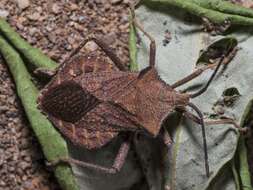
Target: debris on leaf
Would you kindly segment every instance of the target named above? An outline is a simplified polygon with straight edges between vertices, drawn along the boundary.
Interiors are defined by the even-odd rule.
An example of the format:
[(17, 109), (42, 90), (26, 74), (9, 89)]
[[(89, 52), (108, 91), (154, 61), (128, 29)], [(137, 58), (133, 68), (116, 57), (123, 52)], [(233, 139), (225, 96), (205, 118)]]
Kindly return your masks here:
[(169, 44), (172, 38), (171, 33), (168, 29), (165, 31), (163, 43), (163, 46), (167, 46), (167, 44)]
[(230, 28), (231, 24), (229, 21), (226, 21), (221, 24), (218, 24), (210, 22), (208, 18), (203, 17), (202, 19), (203, 23), (203, 29), (205, 32), (209, 32), (212, 35), (217, 35), (222, 34), (228, 30)]
[(214, 112), (218, 115), (223, 115), (225, 112), (224, 106), (218, 103), (216, 104), (215, 104), (213, 108), (212, 108)]
[(222, 97), (216, 102), (212, 108), (214, 112), (218, 115), (223, 115), (225, 112), (226, 107), (230, 107), (234, 106), (235, 103), (241, 95), (236, 87), (231, 87), (223, 91)]
[(224, 91), (222, 97), (223, 95), (223, 101), (225, 106), (229, 107), (234, 105), (234, 104), (238, 99), (241, 96), (237, 88), (233, 87), (229, 88)]

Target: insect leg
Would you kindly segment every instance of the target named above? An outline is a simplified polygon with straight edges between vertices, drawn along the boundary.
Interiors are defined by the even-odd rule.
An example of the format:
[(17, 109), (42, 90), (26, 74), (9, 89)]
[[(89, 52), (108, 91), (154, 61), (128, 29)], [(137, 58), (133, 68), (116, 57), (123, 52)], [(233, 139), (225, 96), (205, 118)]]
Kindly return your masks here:
[(104, 51), (107, 56), (111, 59), (118, 69), (123, 71), (127, 70), (127, 69), (121, 61), (109, 46), (101, 39), (93, 35), (90, 35), (90, 36), (86, 38), (80, 43), (78, 47), (71, 51), (69, 55), (61, 62), (60, 67), (61, 69), (64, 65), (69, 64), (67, 63), (72, 60), (70, 59), (79, 52), (89, 41), (93, 41)]
[(128, 154), (130, 147), (130, 140), (126, 140), (128, 141), (123, 142), (120, 147), (116, 157), (112, 166), (113, 167), (106, 167), (95, 164), (90, 163), (78, 160), (71, 158), (61, 158), (49, 163), (49, 165), (55, 166), (56, 165), (62, 162), (64, 163), (75, 164), (82, 167), (89, 168), (99, 171), (111, 174), (115, 174), (115, 173), (119, 172), (123, 165)]
[[(209, 164), (208, 159), (207, 144), (206, 139), (205, 126), (204, 122), (203, 115), (199, 109), (193, 104), (192, 103), (188, 103), (188, 106), (192, 108), (198, 115), (198, 119), (200, 125), (201, 125), (203, 140), (204, 153), (205, 159), (205, 164), (206, 174), (208, 178), (209, 176)], [(192, 114), (193, 118), (197, 118), (197, 117)]]
[(169, 148), (170, 148), (173, 142), (173, 139), (172, 141), (171, 137), (166, 129), (164, 128), (162, 136), (164, 144)]
[(216, 75), (220, 67), (225, 59), (225, 55), (223, 55), (220, 60), (214, 71), (209, 79), (203, 88), (202, 88), (198, 91), (192, 94), (190, 94), (190, 97), (193, 98), (197, 97), (202, 94), (206, 91)]
[[(215, 68), (216, 66), (216, 69), (219, 65), (219, 63), (215, 63), (207, 66), (201, 67), (203, 68), (198, 69), (191, 74), (182, 79), (171, 85), (172, 88), (175, 88), (180, 86), (190, 81), (195, 78), (201, 74), (202, 74), (202, 72), (208, 69)], [(222, 57), (220, 60), (221, 62), (220, 64), (227, 65), (234, 57), (238, 49), (237, 48), (233, 48), (235, 49), (232, 49), (226, 57), (222, 60), (221, 61)], [(211, 79), (210, 77), (209, 81)]]
[(122, 167), (125, 162), (127, 156), (130, 148), (130, 141), (126, 141), (128, 142), (124, 142), (121, 146), (116, 157), (114, 161), (114, 163), (111, 169), (110, 169), (112, 173), (115, 173), (121, 170)]
[(236, 128), (243, 134), (247, 134), (248, 133), (250, 128), (246, 127), (242, 127), (236, 123), (233, 119), (229, 118), (223, 118), (221, 119), (213, 120), (205, 121), (205, 124), (209, 125), (222, 124), (231, 124)]
[(181, 110), (187, 118), (188, 118), (201, 125), (202, 127), (203, 141), (205, 153), (205, 157), (206, 167), (207, 175), (209, 175), (208, 157), (207, 151), (206, 138), (204, 125), (208, 125), (223, 124), (231, 124), (235, 126), (242, 134), (246, 134), (249, 132), (249, 128), (247, 127), (243, 128), (238, 125), (234, 120), (230, 118), (218, 119), (219, 120), (204, 121), (201, 113), (196, 106), (191, 103), (188, 105), (191, 107), (198, 113), (199, 117), (198, 117), (191, 113), (185, 110)]
[(134, 7), (132, 6), (130, 6), (131, 11), (133, 16), (133, 18), (132, 23), (133, 21), (134, 26), (141, 30), (146, 37), (150, 40), (150, 52), (149, 65), (150, 67), (154, 67), (155, 63), (156, 52), (156, 48), (155, 39), (148, 33), (144, 30), (143, 26), (139, 23), (135, 17), (134, 11)]
[(122, 62), (116, 54), (115, 54), (113, 49), (109, 47), (107, 43), (105, 43), (102, 39), (97, 37), (93, 37), (92, 39), (105, 53), (113, 62), (118, 69), (122, 71), (127, 71), (128, 69)]
[[(247, 127), (242, 127), (237, 124), (233, 119), (229, 118), (221, 118), (223, 119), (210, 120), (204, 121), (205, 125), (209, 125), (226, 124), (231, 124), (236, 128), (243, 134), (247, 134), (249, 132), (249, 128)], [(186, 111), (184, 111), (184, 115), (188, 118), (199, 124), (201, 124), (201, 122), (199, 118), (192, 114)]]
[(34, 70), (33, 73), (35, 76), (43, 80), (48, 81), (56, 74), (56, 71), (55, 70), (51, 70), (43, 68), (38, 68)]
[(86, 38), (77, 46), (79, 47), (77, 47), (71, 51), (67, 57), (62, 61), (60, 65), (64, 65), (68, 63), (70, 60), (71, 62), (71, 58), (75, 55), (84, 47), (86, 43), (92, 40), (89, 36), (88, 38)]

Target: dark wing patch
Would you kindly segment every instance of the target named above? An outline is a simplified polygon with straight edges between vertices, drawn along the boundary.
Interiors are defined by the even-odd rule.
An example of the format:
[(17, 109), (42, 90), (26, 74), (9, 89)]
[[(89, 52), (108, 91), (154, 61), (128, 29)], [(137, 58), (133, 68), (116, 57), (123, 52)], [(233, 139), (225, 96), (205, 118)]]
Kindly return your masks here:
[(81, 87), (80, 85), (73, 81), (65, 81), (60, 84), (48, 89), (43, 95), (41, 101), (41, 106), (42, 110), (48, 114), (53, 116), (64, 121), (67, 121), (73, 123), (81, 119), (83, 115), (89, 111), (98, 104), (98, 100), (88, 92)]

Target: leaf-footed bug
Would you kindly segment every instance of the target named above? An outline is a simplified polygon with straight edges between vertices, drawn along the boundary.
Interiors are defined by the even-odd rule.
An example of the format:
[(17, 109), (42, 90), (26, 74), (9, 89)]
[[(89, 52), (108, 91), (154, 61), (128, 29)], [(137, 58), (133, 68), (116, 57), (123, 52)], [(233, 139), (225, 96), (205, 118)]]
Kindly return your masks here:
[[(201, 68), (176, 83), (169, 85), (160, 79), (155, 67), (156, 48), (155, 41), (142, 27), (134, 17), (133, 24), (148, 37), (150, 41), (150, 54), (148, 67), (139, 72), (128, 72), (121, 62), (121, 61), (107, 45), (101, 39), (94, 37), (89, 37), (82, 42), (79, 47), (72, 51), (67, 59), (61, 65), (54, 77), (42, 91), (38, 99), (38, 105), (41, 110), (58, 129), (62, 134), (75, 144), (88, 149), (96, 149), (100, 148), (109, 142), (120, 133), (124, 133), (128, 134), (128, 138), (122, 144), (114, 161), (113, 166), (109, 168), (69, 158), (62, 158), (55, 161), (55, 164), (60, 161), (78, 164), (82, 166), (109, 173), (117, 173), (122, 167), (129, 151), (132, 134), (139, 132), (147, 133), (155, 138), (162, 132), (165, 145), (170, 146), (171, 142), (169, 134), (166, 130), (161, 130), (163, 122), (172, 111), (180, 111), (186, 116), (199, 123), (202, 128), (206, 175), (209, 176), (209, 170), (206, 137), (203, 116), (201, 112), (190, 100), (204, 93), (210, 84), (222, 64), (227, 64), (234, 57), (236, 50), (235, 48), (228, 49), (221, 57), (218, 62)], [(197, 92), (192, 94), (176, 91), (175, 88), (184, 84), (198, 76), (204, 71), (210, 68), (216, 68), (205, 86)], [(92, 55), (87, 55), (78, 59), (72, 60), (72, 57), (79, 52), (86, 43), (91, 40), (98, 44), (98, 45), (114, 63), (114, 67), (105, 63), (97, 57)], [(195, 115), (186, 110), (187, 106), (196, 111), (197, 115)], [(231, 120), (224, 120), (223, 123), (231, 123)]]

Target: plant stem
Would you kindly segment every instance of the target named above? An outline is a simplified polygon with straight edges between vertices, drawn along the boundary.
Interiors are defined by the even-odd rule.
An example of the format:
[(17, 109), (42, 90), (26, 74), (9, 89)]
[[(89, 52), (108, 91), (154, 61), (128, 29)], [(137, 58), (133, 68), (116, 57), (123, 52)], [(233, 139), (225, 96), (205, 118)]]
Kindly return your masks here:
[(251, 180), (250, 175), (248, 162), (247, 155), (247, 150), (245, 145), (245, 141), (244, 137), (240, 137), (238, 147), (238, 152), (240, 164), (240, 168), (239, 173), (241, 180), (242, 187), (240, 188), (243, 190), (252, 190)]
[[(37, 108), (37, 104), (36, 102), (38, 94), (38, 91), (34, 84), (32, 83), (31, 78), (25, 66), (23, 61), (20, 56), (8, 43), (1, 35), (0, 38), (0, 52), (4, 58), (6, 62), (13, 77), (16, 87), (17, 93), (21, 101), (29, 121), (34, 132), (42, 148), (44, 154), (48, 161), (52, 161), (60, 157), (68, 157), (68, 151), (67, 146), (64, 140), (47, 119)], [(63, 164), (55, 167), (54, 172), (57, 179), (62, 189), (67, 190), (78, 190), (71, 168), (67, 165)]]
[(253, 18), (253, 11), (252, 9), (240, 6), (237, 5), (223, 0), (193, 0), (193, 2), (204, 8), (216, 10), (220, 12), (225, 13), (236, 15), (245, 16), (245, 17), (249, 17)]
[[(228, 21), (233, 25), (253, 25), (253, 18), (245, 16), (239, 16), (242, 15), (252, 15), (252, 14), (246, 7), (245, 9), (239, 6), (235, 5), (228, 6), (228, 3), (213, 4), (212, 1), (214, 0), (205, 0), (205, 2), (202, 0), (187, 0), (189, 1), (183, 0), (160, 0), (156, 1), (152, 1), (160, 4), (162, 3), (168, 6), (175, 6), (191, 13), (197, 16), (206, 18), (213, 22), (217, 24), (222, 24), (227, 21)], [(240, 13), (240, 15), (234, 14), (226, 14), (229, 13)], [(233, 10), (236, 6), (238, 8), (234, 10)], [(221, 11), (224, 10), (224, 12), (218, 12)], [(220, 11), (215, 11), (218, 10)]]
[(130, 71), (138, 71), (137, 56), (137, 51), (136, 42), (137, 44), (136, 35), (136, 30), (133, 24), (132, 19), (133, 16), (130, 10), (130, 24), (129, 28), (130, 26), (129, 39), (129, 47), (130, 63)]
[(38, 49), (33, 47), (27, 42), (22, 38), (20, 36), (17, 32), (15, 32), (13, 28), (2, 18), (0, 18), (0, 32), (5, 38), (20, 54), (23, 57), (35, 68), (43, 68), (51, 70), (56, 70), (57, 66), (56, 62), (55, 62), (48, 57), (42, 53), (42, 51)]
[[(239, 159), (239, 172), (242, 186), (242, 190), (252, 190), (251, 177), (249, 170), (249, 168), (247, 156), (248, 155), (247, 150), (245, 143), (245, 138), (243, 137), (242, 136), (239, 140), (239, 142), (237, 152)], [(250, 122), (252, 113), (253, 102), (253, 98), (252, 100), (250, 100), (245, 109), (242, 117), (240, 126), (244, 128), (246, 124)]]

